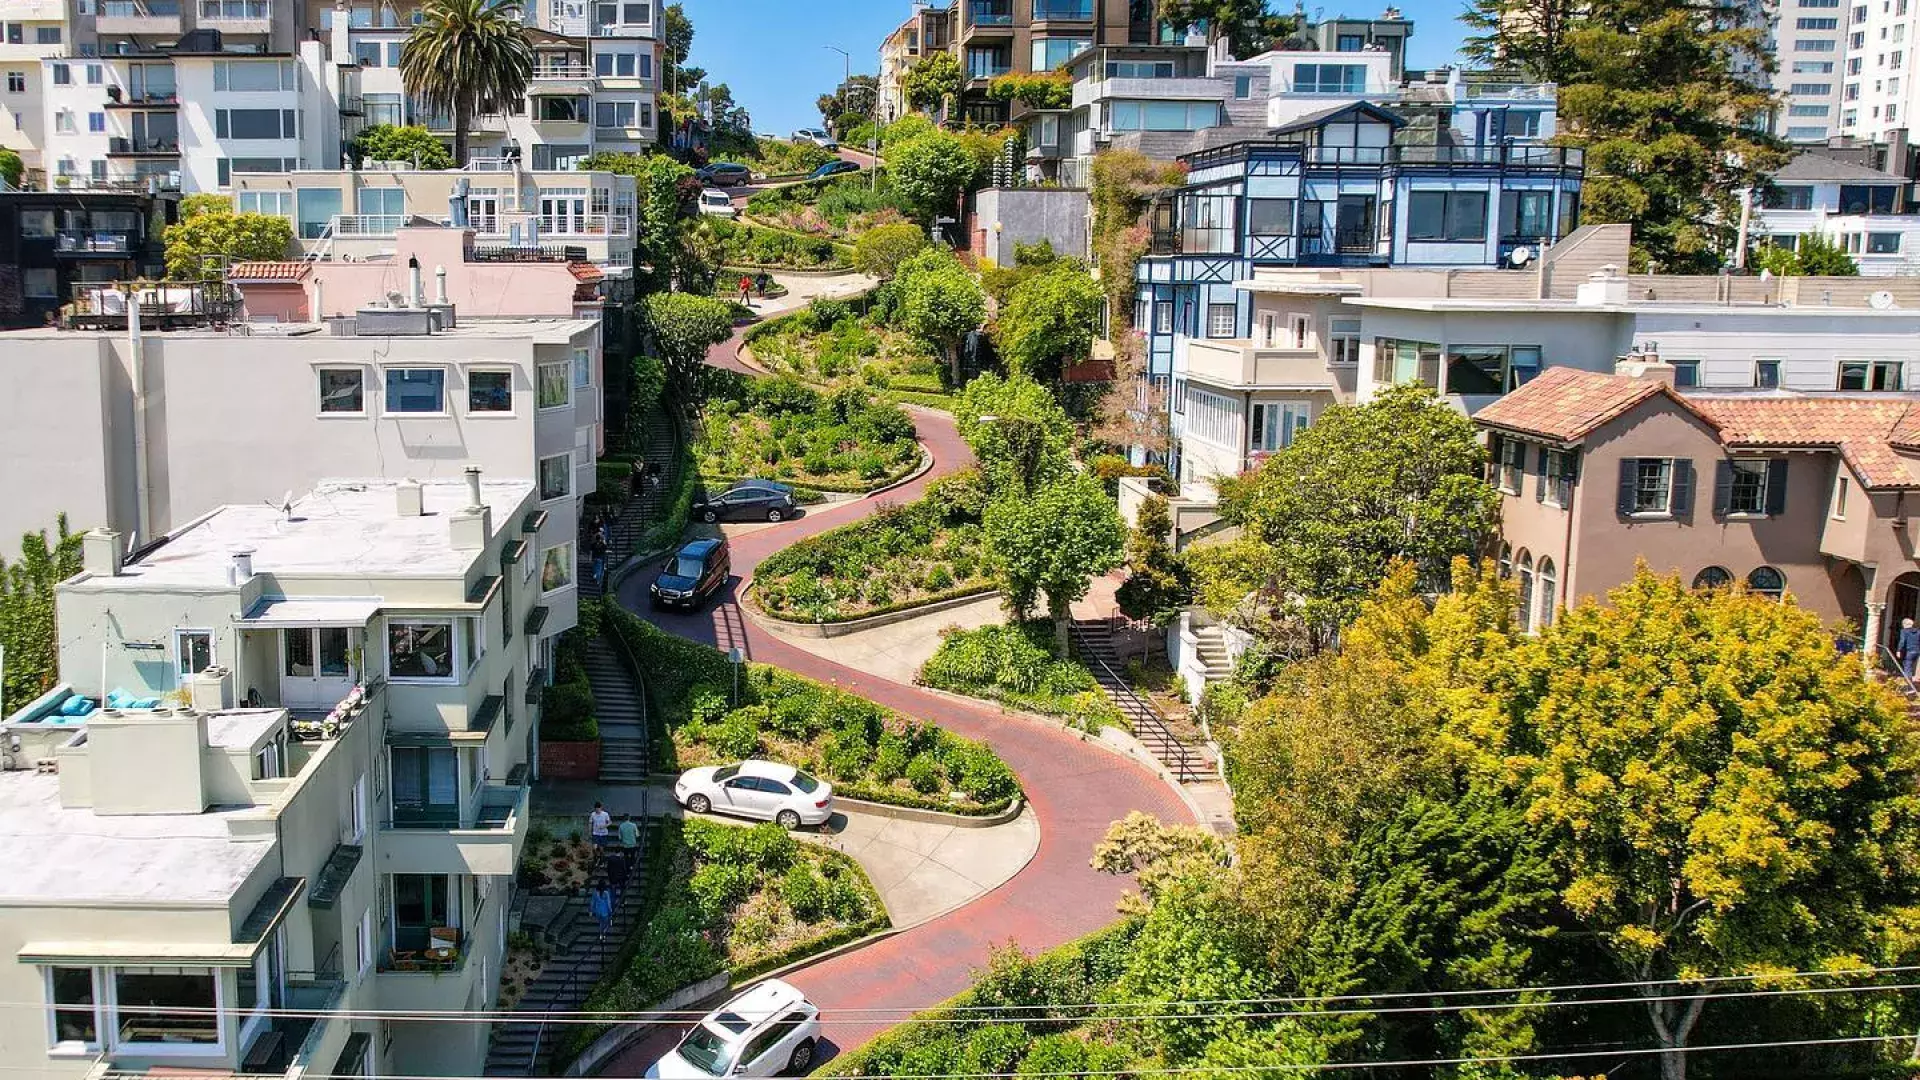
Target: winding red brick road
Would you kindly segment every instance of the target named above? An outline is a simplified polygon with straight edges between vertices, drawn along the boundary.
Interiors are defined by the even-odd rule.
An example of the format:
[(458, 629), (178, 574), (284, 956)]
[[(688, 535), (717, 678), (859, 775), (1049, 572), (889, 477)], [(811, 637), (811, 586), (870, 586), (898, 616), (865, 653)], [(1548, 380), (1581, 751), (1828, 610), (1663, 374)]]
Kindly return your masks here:
[[(621, 588), (620, 603), (676, 634), (723, 648), (742, 647), (748, 658), (837, 684), (909, 716), (931, 720), (959, 734), (989, 742), (1018, 775), (1040, 825), (1041, 841), (1035, 858), (1014, 878), (972, 904), (874, 945), (813, 965), (790, 977), (822, 1010), (828, 1052), (850, 1050), (905, 1017), (903, 1011), (929, 1008), (964, 989), (993, 946), (1012, 941), (1033, 952), (1066, 943), (1110, 923), (1126, 883), (1091, 870), (1088, 857), (1110, 823), (1138, 809), (1166, 821), (1191, 822), (1193, 814), (1173, 790), (1142, 766), (1052, 727), (879, 678), (821, 659), (761, 630), (743, 617), (735, 601), (761, 560), (795, 541), (862, 518), (885, 502), (917, 499), (931, 480), (964, 467), (972, 459), (948, 415), (915, 409), (915, 424), (935, 463), (930, 472), (902, 488), (738, 537), (733, 542), (733, 567), (739, 578), (712, 609), (689, 615), (650, 612), (645, 598), (652, 574), (636, 575)], [(647, 1039), (607, 1064), (606, 1075), (638, 1076), (677, 1036)], [(709, 363), (739, 371), (740, 334), (710, 352)]]

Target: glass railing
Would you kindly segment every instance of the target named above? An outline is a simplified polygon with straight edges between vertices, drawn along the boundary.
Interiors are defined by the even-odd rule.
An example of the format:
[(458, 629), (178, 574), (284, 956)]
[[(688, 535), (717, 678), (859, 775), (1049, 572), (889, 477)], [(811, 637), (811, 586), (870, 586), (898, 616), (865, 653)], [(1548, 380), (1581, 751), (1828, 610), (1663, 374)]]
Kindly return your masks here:
[(970, 5), (967, 10), (967, 17), (970, 24), (978, 26), (1003, 26), (1013, 24), (1011, 4), (975, 3)]
[(1093, 16), (1093, 0), (1033, 0), (1032, 18), (1037, 21), (1046, 20), (1091, 20)]
[(177, 17), (183, 12), (179, 0), (102, 0), (99, 13), (102, 18)]

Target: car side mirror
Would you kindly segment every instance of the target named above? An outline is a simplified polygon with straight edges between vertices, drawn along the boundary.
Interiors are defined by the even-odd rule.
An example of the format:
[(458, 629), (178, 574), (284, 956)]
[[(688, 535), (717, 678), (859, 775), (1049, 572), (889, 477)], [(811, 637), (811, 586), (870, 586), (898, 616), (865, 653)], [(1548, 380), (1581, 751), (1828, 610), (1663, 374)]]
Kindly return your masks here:
[(747, 1069), (747, 1063), (742, 1062), (735, 1065), (732, 1070), (732, 1075), (743, 1075)]

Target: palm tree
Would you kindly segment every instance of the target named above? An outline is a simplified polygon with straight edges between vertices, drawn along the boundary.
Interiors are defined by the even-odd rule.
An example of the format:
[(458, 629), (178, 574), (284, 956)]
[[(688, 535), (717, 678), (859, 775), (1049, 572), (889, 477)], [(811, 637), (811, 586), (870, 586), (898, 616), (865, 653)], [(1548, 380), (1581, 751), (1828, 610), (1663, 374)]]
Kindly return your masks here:
[(451, 114), (454, 125), (453, 155), (457, 167), (467, 164), (469, 128), (475, 116), (502, 111), (525, 93), (533, 71), (532, 51), (522, 32), (519, 0), (429, 0), (422, 6), (422, 17), (403, 45), (400, 67), (406, 90), (431, 108)]

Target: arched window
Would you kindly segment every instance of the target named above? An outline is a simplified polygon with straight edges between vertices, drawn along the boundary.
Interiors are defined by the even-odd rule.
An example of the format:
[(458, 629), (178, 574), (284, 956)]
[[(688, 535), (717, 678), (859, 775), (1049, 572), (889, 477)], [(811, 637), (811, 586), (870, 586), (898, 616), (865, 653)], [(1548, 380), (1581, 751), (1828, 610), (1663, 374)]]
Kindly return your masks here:
[(1533, 627), (1534, 579), (1532, 557), (1523, 549), (1518, 556), (1517, 573), (1519, 601), (1518, 606), (1519, 621), (1523, 631), (1530, 631)]
[(1554, 565), (1550, 558), (1542, 557), (1538, 569), (1538, 587), (1540, 598), (1538, 624), (1542, 629), (1553, 624), (1557, 603), (1557, 577)]
[(1747, 578), (1747, 585), (1754, 592), (1778, 600), (1783, 596), (1786, 586), (1784, 577), (1779, 570), (1769, 566), (1762, 566), (1751, 571)]
[(1730, 584), (1733, 579), (1731, 573), (1723, 567), (1717, 566), (1708, 566), (1699, 572), (1693, 580), (1692, 588), (1708, 590), (1724, 587)]
[(1513, 554), (1511, 544), (1502, 544), (1498, 559), (1498, 573), (1500, 578), (1505, 579), (1511, 578), (1513, 570)]

